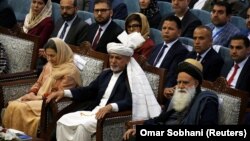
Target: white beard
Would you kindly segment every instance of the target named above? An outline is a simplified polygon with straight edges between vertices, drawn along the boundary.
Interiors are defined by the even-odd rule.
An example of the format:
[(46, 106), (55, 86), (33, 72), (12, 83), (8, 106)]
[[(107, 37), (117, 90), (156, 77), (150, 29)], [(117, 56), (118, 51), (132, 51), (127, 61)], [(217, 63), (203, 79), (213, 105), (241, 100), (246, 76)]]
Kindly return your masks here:
[(193, 85), (192, 87), (185, 89), (176, 88), (172, 99), (173, 109), (178, 112), (181, 112), (187, 108), (190, 104), (196, 92), (196, 89)]

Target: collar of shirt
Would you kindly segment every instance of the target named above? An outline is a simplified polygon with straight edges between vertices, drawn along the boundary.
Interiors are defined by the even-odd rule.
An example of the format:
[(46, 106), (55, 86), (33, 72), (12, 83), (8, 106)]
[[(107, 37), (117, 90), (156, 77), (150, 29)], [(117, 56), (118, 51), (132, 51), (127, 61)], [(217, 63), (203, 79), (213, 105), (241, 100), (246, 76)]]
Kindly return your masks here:
[(206, 55), (211, 49), (211, 47), (204, 52), (202, 54), (196, 53), (197, 56), (199, 54), (201, 57), (200, 61), (204, 60), (203, 59)]

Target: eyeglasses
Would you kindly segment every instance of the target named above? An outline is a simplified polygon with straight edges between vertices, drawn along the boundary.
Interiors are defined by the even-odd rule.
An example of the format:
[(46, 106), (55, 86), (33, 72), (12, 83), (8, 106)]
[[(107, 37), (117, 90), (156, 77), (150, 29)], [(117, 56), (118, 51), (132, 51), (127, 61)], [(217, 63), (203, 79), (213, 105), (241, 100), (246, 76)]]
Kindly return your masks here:
[(64, 10), (69, 10), (75, 7), (72, 6), (62, 6), (60, 7), (62, 11), (63, 10), (66, 9)]
[(133, 28), (140, 28), (142, 26), (139, 24), (131, 24), (133, 25), (128, 25), (127, 27), (128, 29)]
[(100, 13), (98, 12), (103, 13), (104, 13), (110, 10), (111, 9), (94, 9), (94, 13)]

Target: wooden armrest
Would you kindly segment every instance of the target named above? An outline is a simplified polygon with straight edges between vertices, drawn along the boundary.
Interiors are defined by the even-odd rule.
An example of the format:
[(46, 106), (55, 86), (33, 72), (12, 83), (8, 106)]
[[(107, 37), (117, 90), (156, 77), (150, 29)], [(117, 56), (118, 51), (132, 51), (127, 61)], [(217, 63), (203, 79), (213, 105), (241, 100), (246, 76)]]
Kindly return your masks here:
[(134, 127), (132, 126), (139, 125), (143, 125), (143, 124), (145, 120), (138, 120), (136, 121), (129, 121), (125, 123), (126, 129), (130, 129)]

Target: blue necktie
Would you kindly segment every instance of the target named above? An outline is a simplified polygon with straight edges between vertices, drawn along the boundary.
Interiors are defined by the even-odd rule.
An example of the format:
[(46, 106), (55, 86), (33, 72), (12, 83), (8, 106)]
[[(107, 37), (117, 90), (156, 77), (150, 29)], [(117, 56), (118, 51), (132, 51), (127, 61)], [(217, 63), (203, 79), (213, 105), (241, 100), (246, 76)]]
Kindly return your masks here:
[(63, 39), (68, 25), (65, 21), (65, 23), (63, 29), (59, 38)]
[(154, 60), (153, 66), (156, 66), (157, 62), (158, 63), (164, 52), (167, 47), (167, 45), (163, 45), (161, 49), (156, 57), (155, 62)]

